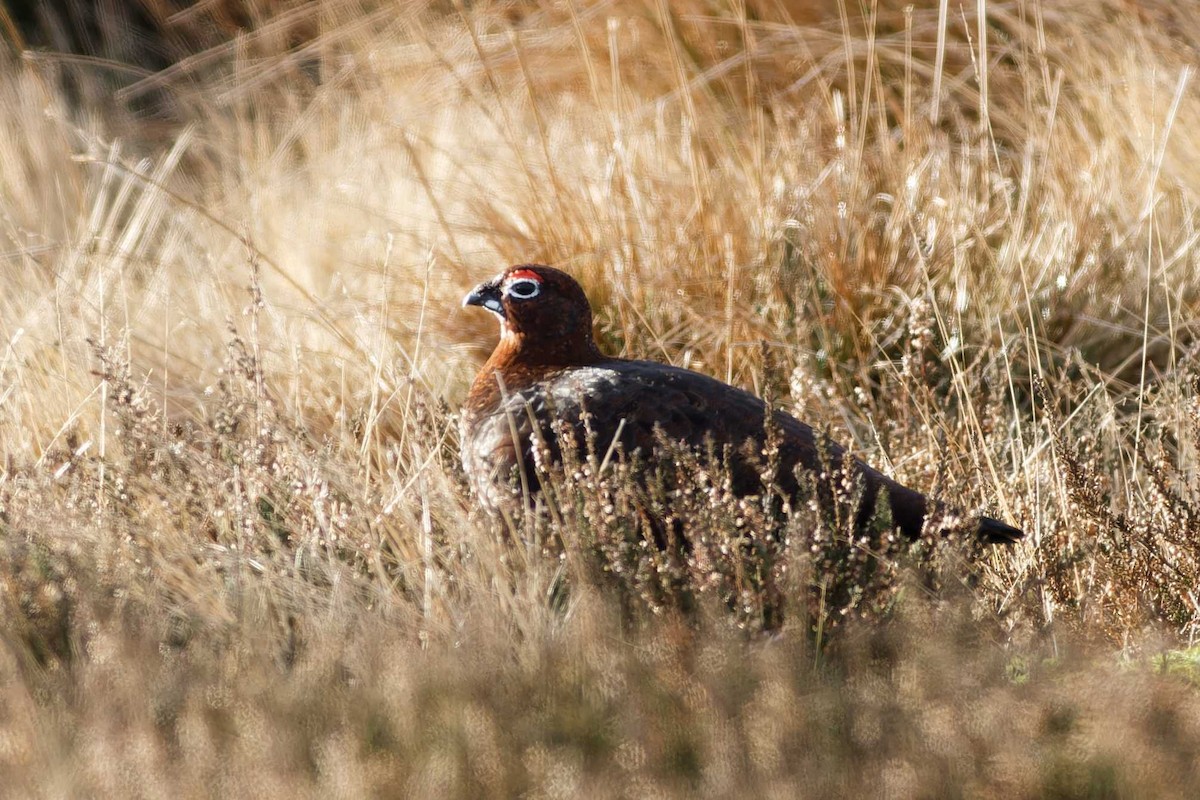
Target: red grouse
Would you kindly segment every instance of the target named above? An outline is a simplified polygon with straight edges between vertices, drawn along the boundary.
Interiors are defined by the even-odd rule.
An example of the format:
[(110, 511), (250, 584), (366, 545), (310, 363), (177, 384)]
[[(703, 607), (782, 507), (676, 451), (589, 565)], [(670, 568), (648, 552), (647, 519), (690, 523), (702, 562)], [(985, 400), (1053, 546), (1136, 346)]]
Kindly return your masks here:
[[(593, 452), (605, 454), (615, 445), (618, 452), (653, 457), (662, 441), (676, 442), (700, 452), (726, 452), (734, 491), (741, 496), (763, 492), (760, 455), (766, 438), (766, 404), (752, 394), (697, 372), (659, 363), (604, 356), (593, 339), (591, 307), (581, 286), (565, 272), (543, 265), (519, 265), (476, 287), (464, 300), (464, 306), (481, 306), (500, 318), (501, 340), (472, 385), (461, 421), (462, 460), (466, 474), (479, 500), (490, 512), (519, 501), (523, 492), (537, 491), (537, 441), (542, 441), (553, 455), (562, 453), (550, 420), (566, 425), (582, 461), (586, 458), (584, 424), (594, 437)], [(910, 539), (920, 536), (930, 503), (925, 496), (894, 481), (856, 458), (854, 463), (865, 484), (858, 523), (867, 523), (880, 491), (886, 491), (894, 524)], [(779, 410), (772, 416), (779, 440), (778, 488), (792, 497), (799, 491), (796, 469), (819, 471), (822, 459), (813, 429)], [(989, 542), (1009, 542), (1021, 537), (1022, 531), (986, 516), (978, 522), (978, 534)], [(845, 457), (843, 448), (829, 444), (826, 459), (836, 466)]]

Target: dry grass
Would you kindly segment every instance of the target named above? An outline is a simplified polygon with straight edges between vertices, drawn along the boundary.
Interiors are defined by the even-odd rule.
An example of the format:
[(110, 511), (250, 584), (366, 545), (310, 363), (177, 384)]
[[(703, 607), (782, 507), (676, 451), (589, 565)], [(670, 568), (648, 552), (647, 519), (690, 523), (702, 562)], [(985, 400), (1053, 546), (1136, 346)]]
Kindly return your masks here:
[[(50, 54), (3, 56), (0, 89), (0, 794), (8, 796), (1120, 796), (1195, 797), (1200, 786), (1200, 670), (1190, 645), (1200, 623), (1198, 276), (1200, 2), (994, 2), (978, 9), (791, 3), (399, 4), (246, 2), (146, 22), (170, 42), (167, 67), (121, 36), (104, 53), (136, 68)], [(622, 500), (629, 482), (579, 466), (558, 480), (551, 513), (510, 531), (476, 513), (459, 474), (455, 410), (495, 334), (492, 322), (457, 306), (466, 288), (511, 262), (546, 260), (579, 275), (598, 309), (598, 333), (608, 351), (684, 364), (767, 394), (906, 482), (1022, 525), (1030, 538), (1012, 549), (981, 551), (953, 538), (866, 548), (847, 539), (826, 494), (789, 517), (724, 496), (717, 473), (669, 503), (692, 533), (691, 554), (645, 548)]]

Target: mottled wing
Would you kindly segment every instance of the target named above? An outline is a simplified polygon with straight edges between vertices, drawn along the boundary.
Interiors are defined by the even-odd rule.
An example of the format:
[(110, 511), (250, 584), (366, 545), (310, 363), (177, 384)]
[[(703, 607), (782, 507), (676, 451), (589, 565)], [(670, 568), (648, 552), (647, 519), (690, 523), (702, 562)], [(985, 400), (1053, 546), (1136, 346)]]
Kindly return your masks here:
[[(713, 444), (718, 452), (729, 446), (734, 491), (742, 495), (761, 492), (759, 462), (765, 436), (765, 403), (752, 394), (696, 372), (652, 362), (613, 360), (597, 365), (561, 370), (524, 391), (512, 393), (495, 412), (473, 422), (469, 436), (464, 431), (463, 460), (481, 502), (492, 510), (521, 496), (523, 486), (536, 491), (538, 452), (558, 460), (560, 444), (552, 431), (551, 419), (559, 418), (580, 448), (579, 457), (586, 458), (586, 428), (592, 430), (594, 452), (606, 454), (619, 430), (619, 447), (626, 455), (651, 453), (657, 446), (657, 434), (697, 450)], [(774, 418), (781, 436), (779, 483), (784, 492), (795, 493), (794, 467), (818, 470), (821, 464), (812, 428), (779, 411)], [(873, 508), (874, 496), (880, 487), (887, 487), (897, 523), (912, 535), (918, 534), (924, 513), (924, 497), (897, 485), (863, 463), (856, 462), (867, 483), (866, 509)], [(829, 455), (836, 463), (844, 456), (841, 448), (830, 444)], [(585, 407), (590, 420), (585, 429), (583, 418)]]

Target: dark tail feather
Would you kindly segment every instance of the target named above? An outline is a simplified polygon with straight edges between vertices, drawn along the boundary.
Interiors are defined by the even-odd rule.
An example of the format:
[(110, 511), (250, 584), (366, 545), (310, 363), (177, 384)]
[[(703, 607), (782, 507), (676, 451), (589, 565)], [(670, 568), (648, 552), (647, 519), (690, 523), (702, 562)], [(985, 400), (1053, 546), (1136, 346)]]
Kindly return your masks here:
[(1025, 532), (1016, 528), (994, 519), (982, 516), (979, 521), (979, 534), (984, 541), (994, 544), (1011, 543), (1023, 538)]

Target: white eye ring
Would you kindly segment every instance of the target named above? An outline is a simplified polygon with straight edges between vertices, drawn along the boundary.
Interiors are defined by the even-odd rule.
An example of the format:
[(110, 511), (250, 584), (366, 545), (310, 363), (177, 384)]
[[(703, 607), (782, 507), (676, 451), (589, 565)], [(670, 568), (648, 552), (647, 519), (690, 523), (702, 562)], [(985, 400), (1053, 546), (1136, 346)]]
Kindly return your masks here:
[(541, 287), (539, 282), (529, 279), (519, 279), (514, 281), (506, 288), (509, 295), (518, 299), (529, 299), (535, 297), (540, 293)]

